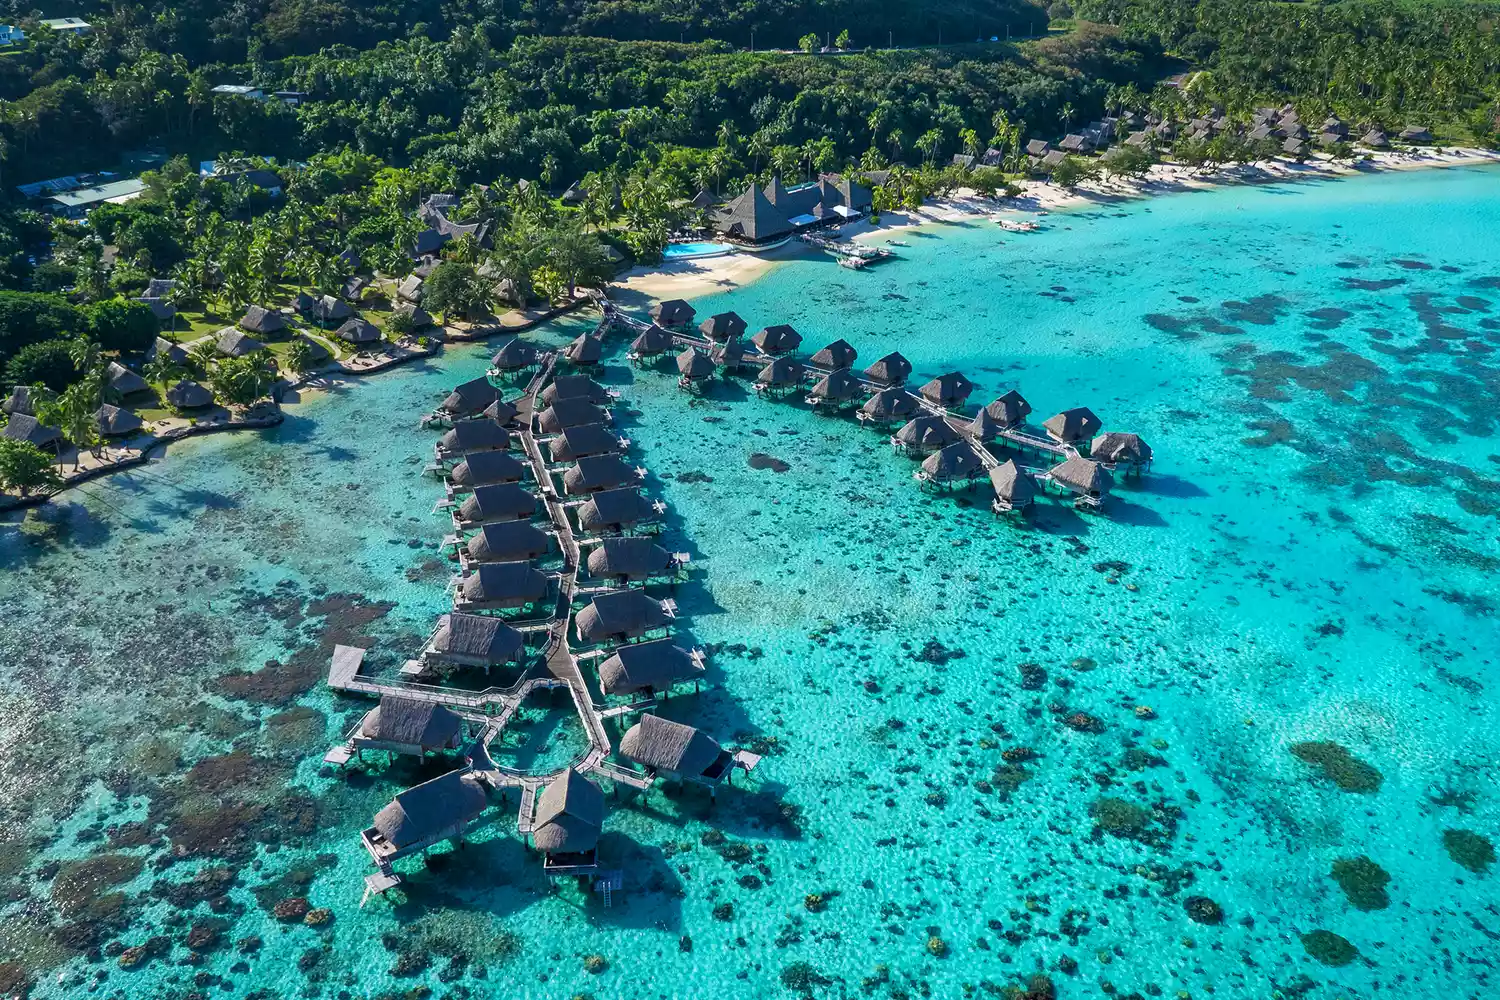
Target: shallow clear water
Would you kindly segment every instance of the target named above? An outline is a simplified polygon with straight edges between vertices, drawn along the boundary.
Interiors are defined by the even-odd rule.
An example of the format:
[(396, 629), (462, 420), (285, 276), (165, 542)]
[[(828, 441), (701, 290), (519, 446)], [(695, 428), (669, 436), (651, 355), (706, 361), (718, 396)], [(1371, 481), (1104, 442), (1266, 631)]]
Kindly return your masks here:
[[(277, 431), (189, 443), (146, 471), (78, 490), (61, 518), (7, 532), (0, 733), (11, 841), (0, 870), (8, 890), (0, 953), (45, 976), (36, 996), (72, 996), (101, 968), (103, 995), (185, 995), (195, 988), (226, 994), (395, 996), (424, 983), (439, 996), (791, 996), (782, 974), (820, 996), (986, 996), (1045, 967), (1063, 998), (1101, 994), (1263, 996), (1491, 996), (1496, 868), (1474, 873), (1450, 858), (1445, 830), (1497, 837), (1496, 532), (1500, 173), (1455, 169), (1172, 197), (1052, 215), (1041, 234), (1005, 235), (988, 223), (907, 232), (901, 259), (858, 274), (814, 258), (785, 263), (751, 286), (695, 303), (701, 315), (735, 308), (752, 327), (790, 321), (813, 349), (845, 336), (867, 362), (899, 347), (924, 379), (956, 367), (977, 382), (976, 404), (1018, 386), (1043, 417), (1086, 404), (1112, 429), (1140, 432), (1157, 452), (1152, 474), (1122, 487), (1101, 518), (1045, 503), (1023, 524), (994, 518), (981, 496), (931, 497), (876, 433), (720, 382), (700, 401), (679, 392), (673, 372), (625, 367), (618, 339), (605, 374), (627, 401), (618, 413), (669, 512), (668, 547), (690, 551), (699, 575), (677, 593), (690, 639), (714, 650), (703, 694), (671, 699), (662, 713), (769, 753), (756, 773), (710, 805), (697, 791), (611, 799), (603, 852), (627, 877), (610, 910), (572, 885), (549, 887), (514, 834), (514, 798), (468, 846), (361, 910), (359, 830), (395, 790), (441, 769), (404, 764), (363, 774), (324, 773), (318, 758), (368, 706), (321, 689), (330, 643), (368, 637), (389, 663), (413, 648), (445, 605), (436, 484), (417, 475), (432, 441), (415, 416), (485, 364), (482, 348), (461, 348), (300, 405)], [(1389, 874), (1387, 908), (1358, 909), (1331, 875), (1335, 861), (1363, 856)], [(582, 736), (541, 706), (518, 756), (567, 759)], [(293, 895), (334, 911), (324, 929), (276, 922), (270, 906)], [(88, 946), (143, 944), (162, 934), (161, 956), (129, 972)], [(1324, 929), (1359, 949), (1348, 965), (1323, 965), (1302, 941)], [(188, 929), (215, 915), (225, 943), (186, 967)], [(1325, 759), (1348, 792), (1290, 749), (1327, 741), (1348, 751)], [(1195, 923), (1184, 901), (1201, 895), (1220, 907), (1221, 924)], [(536, 335), (558, 343), (590, 323), (585, 317)], [(785, 473), (750, 463), (756, 453), (786, 462)]]

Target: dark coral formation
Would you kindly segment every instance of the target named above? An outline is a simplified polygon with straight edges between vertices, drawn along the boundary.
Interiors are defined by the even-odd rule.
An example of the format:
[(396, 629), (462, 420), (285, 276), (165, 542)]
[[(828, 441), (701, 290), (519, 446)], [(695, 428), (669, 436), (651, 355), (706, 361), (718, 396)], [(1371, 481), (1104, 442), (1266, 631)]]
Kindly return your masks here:
[(1352, 906), (1365, 911), (1383, 909), (1389, 906), (1389, 896), (1385, 887), (1390, 881), (1390, 875), (1367, 856), (1362, 855), (1354, 858), (1337, 859), (1333, 863), (1330, 875), (1340, 886)]
[(1485, 836), (1465, 829), (1446, 829), (1443, 833), (1443, 845), (1452, 860), (1472, 872), (1484, 874), (1496, 860), (1496, 852), (1492, 841)]
[(1290, 752), (1304, 762), (1317, 766), (1321, 770), (1322, 776), (1344, 791), (1354, 793), (1372, 793), (1378, 791), (1383, 780), (1381, 773), (1372, 766), (1356, 758), (1343, 745), (1330, 741), (1299, 742), (1290, 748)]
[(1349, 965), (1359, 954), (1357, 948), (1345, 938), (1328, 930), (1318, 929), (1303, 935), (1301, 939), (1304, 949), (1309, 956), (1326, 966), (1339, 967)]

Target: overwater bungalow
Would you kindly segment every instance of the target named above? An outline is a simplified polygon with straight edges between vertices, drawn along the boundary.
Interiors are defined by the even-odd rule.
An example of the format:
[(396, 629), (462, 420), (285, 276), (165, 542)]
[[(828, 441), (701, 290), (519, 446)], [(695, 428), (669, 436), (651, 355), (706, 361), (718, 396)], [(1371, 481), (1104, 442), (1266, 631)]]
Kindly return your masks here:
[(857, 351), (843, 339), (839, 339), (823, 348), (812, 356), (810, 363), (813, 367), (829, 370), (845, 369), (851, 367), (857, 358)]
[(654, 519), (656, 513), (651, 503), (634, 488), (623, 488), (596, 493), (576, 511), (580, 532), (589, 535), (628, 531), (640, 524)]
[(26, 442), (41, 448), (51, 447), (55, 449), (61, 443), (63, 436), (59, 428), (42, 424), (32, 414), (22, 413), (13, 413), (9, 419), (0, 435), (7, 439)]
[(148, 362), (153, 361), (162, 356), (166, 356), (176, 363), (182, 365), (189, 364), (190, 356), (187, 350), (180, 345), (161, 337), (157, 337), (145, 357)]
[(348, 319), (339, 326), (334, 334), (339, 339), (352, 344), (365, 344), (379, 342), (382, 338), (381, 331), (372, 323), (361, 317), (354, 317)]
[(660, 301), (652, 306), (649, 313), (653, 321), (659, 326), (670, 329), (682, 329), (691, 325), (695, 316), (695, 309), (686, 301), (679, 299)]
[(118, 362), (110, 362), (106, 368), (106, 377), (110, 389), (122, 397), (138, 393), (150, 392), (151, 385), (140, 375), (132, 371)]
[(6, 414), (20, 413), (30, 415), (34, 414), (32, 394), (32, 387), (25, 385), (16, 385), (10, 395), (0, 407)]
[(643, 766), (650, 774), (670, 779), (690, 781), (707, 787), (712, 793), (732, 772), (737, 762), (735, 754), (722, 748), (719, 743), (696, 728), (645, 713), (621, 738), (618, 754)]
[(511, 444), (511, 435), (506, 429), (493, 421), (483, 419), (459, 421), (440, 438), (436, 447), (440, 457), (466, 456), (477, 452), (508, 450)]
[(935, 453), (959, 440), (959, 435), (946, 418), (933, 415), (922, 415), (909, 420), (891, 439), (891, 444), (911, 456)]
[(626, 696), (641, 693), (649, 696), (668, 691), (674, 685), (686, 680), (696, 680), (704, 673), (700, 654), (696, 656), (676, 644), (670, 637), (651, 641), (619, 646), (612, 655), (602, 661), (598, 668), (600, 687), (604, 694)]
[(656, 630), (666, 628), (672, 617), (669, 606), (648, 596), (641, 589), (615, 591), (595, 596), (591, 603), (573, 617), (578, 639), (582, 645), (618, 644), (641, 638)]
[(265, 345), (235, 327), (227, 327), (220, 330), (215, 337), (215, 347), (220, 354), (229, 357), (240, 358), (265, 349)]
[(466, 614), (455, 612), (440, 617), (438, 626), (424, 655), (425, 660), (441, 665), (482, 668), (487, 674), (491, 668), (522, 662), (525, 649), (525, 636), (498, 616)]
[(209, 406), (214, 402), (214, 396), (210, 390), (196, 381), (183, 379), (168, 389), (166, 395), (167, 402), (175, 408), (181, 410), (194, 409)]
[(459, 505), (453, 516), (459, 528), (478, 528), (481, 524), (529, 519), (536, 513), (538, 503), (535, 495), (515, 484), (499, 484), (479, 487)]
[(620, 453), (623, 449), (622, 439), (602, 424), (594, 423), (567, 428), (556, 437), (547, 442), (552, 462), (556, 463), (575, 462), (579, 459), (600, 455)]
[(362, 838), (365, 847), (382, 872), (388, 873), (393, 862), (447, 840), (461, 838), (468, 826), (484, 812), (488, 805), (487, 791), (476, 775), (466, 769), (459, 769), (411, 787), (397, 794), (392, 802), (375, 815), (372, 827), (363, 831)]
[(810, 391), (806, 401), (817, 409), (835, 410), (857, 399), (863, 390), (863, 384), (846, 368), (838, 368), (817, 382)]
[(640, 484), (641, 475), (639, 471), (631, 467), (617, 455), (603, 455), (582, 458), (562, 476), (565, 494), (578, 496)]
[(407, 755), (421, 757), (426, 754), (458, 749), (463, 739), (463, 720), (451, 710), (436, 703), (385, 694), (378, 705), (366, 714), (356, 729), (351, 740), (352, 749), (358, 752), (369, 750), (383, 751), (393, 755)]
[(802, 336), (791, 325), (779, 324), (764, 328), (751, 337), (751, 343), (765, 355), (780, 356), (794, 352), (802, 343)]
[(467, 561), (475, 563), (496, 563), (534, 560), (550, 552), (552, 544), (551, 536), (525, 519), (482, 524), (478, 533), (463, 543), (463, 551)]
[(478, 487), (499, 484), (519, 483), (525, 478), (526, 464), (506, 451), (495, 450), (470, 453), (452, 468), (448, 475), (449, 493), (470, 491)]
[(972, 484), (974, 480), (982, 475), (984, 470), (983, 464), (971, 445), (964, 441), (957, 441), (930, 455), (922, 462), (920, 470), (915, 474), (922, 484), (942, 488), (951, 488), (960, 484)]
[(729, 311), (710, 316), (699, 325), (699, 330), (709, 341), (720, 343), (741, 338), (747, 330), (747, 323), (735, 312)]
[(1100, 463), (1074, 455), (1052, 469), (1047, 474), (1048, 479), (1075, 495), (1077, 506), (1097, 508), (1114, 483), (1113, 479)]
[(991, 508), (997, 513), (1025, 509), (1033, 503), (1038, 488), (1030, 475), (1020, 468), (1014, 460), (1008, 460), (989, 470), (989, 477), (996, 496)]
[(878, 424), (887, 424), (906, 421), (921, 410), (921, 406), (917, 398), (903, 388), (893, 386), (879, 390), (861, 406), (858, 416), (863, 421)]
[(1112, 466), (1122, 464), (1126, 465), (1129, 470), (1137, 473), (1150, 465), (1152, 458), (1152, 449), (1137, 435), (1132, 433), (1108, 432), (1094, 438), (1090, 448), (1090, 455), (1095, 460)]
[(920, 390), (921, 395), (932, 403), (948, 410), (961, 406), (974, 389), (973, 383), (959, 372), (951, 372), (933, 379), (924, 385)]
[(1001, 428), (986, 408), (982, 408), (970, 423), (966, 433), (972, 439), (979, 442), (991, 442), (999, 436)]
[(680, 374), (679, 387), (698, 390), (715, 372), (714, 364), (708, 356), (690, 346), (677, 356), (676, 363)]
[(669, 351), (673, 345), (672, 337), (667, 331), (654, 324), (638, 335), (633, 342), (627, 358), (632, 361), (657, 357)]
[(586, 332), (571, 342), (563, 352), (563, 358), (568, 362), (579, 367), (595, 367), (602, 361), (602, 340)]
[(611, 400), (610, 392), (587, 375), (567, 374), (559, 374), (538, 395), (543, 406), (551, 406), (561, 399), (581, 399), (599, 406), (607, 405)]
[(605, 539), (590, 552), (587, 561), (589, 575), (595, 579), (612, 582), (621, 586), (631, 583), (643, 583), (649, 579), (669, 577), (677, 573), (679, 564), (675, 556), (647, 537), (617, 537)]
[(572, 397), (557, 400), (538, 415), (538, 426), (543, 434), (557, 434), (568, 428), (581, 425), (607, 422), (608, 416), (602, 409), (582, 397)]
[(497, 400), (485, 408), (481, 416), (498, 424), (505, 425), (511, 424), (518, 415), (519, 410), (516, 404), (497, 398)]
[(280, 332), (286, 328), (286, 320), (279, 311), (269, 309), (259, 305), (251, 305), (239, 321), (239, 327), (244, 330), (264, 336), (268, 336)]
[(987, 405), (985, 411), (1001, 429), (1006, 429), (1019, 426), (1032, 411), (1032, 407), (1018, 391), (1010, 390)]
[(865, 376), (877, 384), (889, 387), (902, 386), (912, 373), (912, 364), (898, 352), (891, 352), (865, 369)]
[(805, 377), (805, 369), (801, 364), (786, 357), (777, 357), (761, 369), (755, 380), (756, 391), (764, 392), (775, 397), (800, 387)]
[(605, 803), (603, 790), (570, 767), (545, 787), (538, 799), (534, 817), (529, 817), (535, 847), (545, 855), (544, 873), (550, 877), (591, 875), (598, 870), (597, 845), (605, 812)]
[(1077, 407), (1058, 413), (1044, 422), (1043, 427), (1047, 434), (1059, 443), (1075, 445), (1087, 440), (1099, 432), (1102, 426), (1101, 422), (1087, 407)]
[(533, 606), (546, 598), (550, 588), (550, 579), (527, 560), (499, 563), (478, 563), (473, 566), (470, 575), (463, 577), (454, 598), (454, 611), (495, 610), (513, 610)]
[(726, 373), (737, 372), (743, 366), (744, 352), (743, 343), (737, 338), (732, 338), (725, 342), (716, 345), (711, 349), (710, 360)]
[(491, 359), (491, 366), (503, 372), (513, 372), (525, 370), (534, 367), (538, 361), (536, 347), (513, 338), (503, 343)]
[(99, 433), (104, 437), (119, 437), (135, 433), (143, 428), (143, 421), (137, 414), (130, 410), (106, 403), (95, 412), (95, 419)]

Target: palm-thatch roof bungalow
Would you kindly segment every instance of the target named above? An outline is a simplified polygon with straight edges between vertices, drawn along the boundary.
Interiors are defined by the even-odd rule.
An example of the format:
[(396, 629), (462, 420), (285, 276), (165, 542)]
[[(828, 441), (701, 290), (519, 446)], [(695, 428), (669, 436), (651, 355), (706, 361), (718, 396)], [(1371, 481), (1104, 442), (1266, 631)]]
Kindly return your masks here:
[(55, 427), (42, 424), (31, 414), (13, 412), (0, 435), (7, 439), (26, 442), (41, 448), (51, 446), (55, 448), (61, 441), (63, 437), (61, 430)]
[(640, 477), (638, 472), (627, 464), (617, 455), (603, 455), (582, 458), (562, 475), (565, 494), (576, 496), (616, 489), (624, 486), (638, 484)]
[(406, 276), (398, 285), (396, 291), (398, 299), (412, 303), (419, 303), (423, 296), (423, 279), (414, 274)]
[(884, 386), (901, 386), (912, 374), (912, 364), (898, 352), (891, 352), (875, 362), (865, 370), (865, 374), (871, 381)]
[(688, 388), (699, 386), (714, 374), (715, 366), (710, 358), (693, 347), (689, 347), (677, 356), (676, 364), (680, 374), (679, 385)]
[(675, 779), (689, 780), (713, 788), (732, 772), (734, 755), (698, 729), (646, 713), (622, 736), (619, 751), (620, 755), (640, 764), (653, 774)]
[(595, 493), (576, 511), (580, 532), (589, 535), (627, 531), (644, 522), (654, 518), (655, 511), (649, 501), (633, 488), (623, 488)]
[(32, 390), (30, 386), (18, 385), (13, 388), (11, 395), (0, 406), (0, 410), (7, 414), (21, 413), (30, 415), (34, 414), (32, 395)]
[(787, 357), (776, 357), (761, 369), (755, 380), (757, 390), (769, 392), (775, 395), (800, 386), (805, 376), (805, 368), (799, 363)]
[(1020, 468), (1014, 460), (1008, 460), (990, 470), (989, 477), (996, 497), (992, 506), (996, 513), (1026, 508), (1032, 504), (1037, 491), (1036, 486), (1030, 475)]
[(933, 379), (924, 385), (920, 391), (921, 395), (934, 404), (949, 409), (961, 406), (971, 393), (974, 387), (972, 382), (959, 372), (950, 372)]
[(835, 409), (856, 399), (862, 391), (864, 385), (846, 368), (839, 368), (832, 371), (813, 386), (807, 398), (808, 403), (818, 408)]
[(214, 396), (210, 390), (196, 381), (183, 379), (179, 381), (167, 390), (166, 395), (167, 402), (176, 409), (182, 410), (199, 408), (211, 405), (214, 401)]
[(479, 487), (460, 504), (454, 516), (461, 528), (472, 528), (489, 523), (528, 519), (536, 513), (538, 504), (535, 495), (515, 484), (497, 484)]
[(455, 387), (439, 406), (439, 410), (451, 417), (464, 417), (479, 414), (488, 406), (499, 398), (499, 391), (483, 376), (466, 381)]
[(106, 368), (106, 376), (110, 389), (122, 396), (126, 396), (137, 393), (149, 392), (151, 388), (149, 383), (140, 375), (132, 371), (118, 362), (110, 362)]
[(575, 462), (581, 458), (620, 453), (622, 449), (620, 438), (602, 424), (595, 423), (566, 428), (556, 437), (546, 443), (553, 463)]
[(240, 358), (265, 349), (264, 344), (235, 327), (226, 327), (218, 332), (215, 338), (215, 346), (219, 353), (228, 357)]
[(420, 757), (427, 753), (458, 749), (463, 737), (463, 720), (451, 710), (435, 703), (385, 694), (377, 706), (365, 714), (352, 740), (355, 750), (377, 750)]
[(362, 837), (365, 847), (382, 871), (388, 871), (392, 862), (421, 851), (442, 841), (461, 837), (469, 824), (483, 813), (488, 805), (486, 790), (476, 775), (466, 769), (459, 769), (411, 787), (397, 794), (392, 802), (377, 813), (371, 827), (363, 832)]
[(632, 358), (642, 358), (659, 356), (669, 351), (674, 344), (671, 335), (659, 326), (653, 324), (635, 338), (631, 346), (630, 354)]
[(809, 363), (814, 367), (830, 370), (835, 370), (849, 368), (857, 359), (857, 351), (843, 339), (838, 339), (813, 355)]
[(551, 550), (551, 537), (529, 521), (517, 520), (505, 522), (488, 523), (480, 526), (478, 534), (468, 539), (464, 546), (467, 559), (474, 563), (511, 562), (535, 560)]
[(1152, 459), (1152, 449), (1137, 435), (1132, 433), (1116, 432), (1107, 432), (1094, 438), (1090, 448), (1091, 457), (1098, 461), (1110, 464), (1123, 464), (1135, 468), (1149, 465)]
[(708, 317), (699, 326), (699, 330), (709, 341), (722, 343), (742, 337), (747, 329), (747, 324), (736, 312), (728, 311)]
[(412, 329), (422, 329), (434, 325), (434, 321), (431, 315), (415, 303), (407, 302), (398, 304), (391, 311), (392, 318), (399, 316), (408, 317)]
[(584, 645), (617, 644), (643, 637), (652, 631), (666, 627), (671, 616), (661, 602), (650, 597), (641, 589), (615, 591), (597, 595), (590, 604), (573, 617), (578, 640)]
[(559, 374), (539, 393), (539, 399), (544, 406), (551, 406), (561, 399), (581, 399), (599, 406), (607, 405), (611, 398), (607, 390), (593, 379), (585, 375), (569, 374)]
[(321, 324), (344, 321), (353, 315), (351, 307), (344, 301), (331, 295), (325, 295), (314, 297), (300, 292), (295, 303), (297, 310), (305, 316)]
[(1020, 425), (1032, 411), (1032, 407), (1018, 391), (1010, 390), (993, 401), (985, 407), (985, 411), (1001, 429), (1006, 429)]
[(462, 492), (489, 485), (519, 483), (525, 478), (526, 464), (506, 451), (495, 450), (470, 453), (452, 468), (448, 475), (448, 483), (452, 492)]
[(509, 425), (515, 420), (519, 413), (519, 408), (515, 403), (506, 401), (502, 398), (497, 398), (495, 402), (488, 405), (481, 414), (483, 418), (502, 425)]
[(661, 327), (672, 329), (681, 329), (690, 325), (695, 317), (695, 309), (685, 301), (680, 299), (675, 299), (658, 302), (652, 306), (649, 313), (653, 321)]
[(247, 331), (263, 335), (269, 335), (282, 331), (286, 326), (286, 320), (279, 311), (269, 309), (259, 305), (251, 305), (239, 321), (239, 326)]
[(605, 802), (602, 790), (570, 766), (563, 774), (548, 784), (539, 797), (532, 825), (532, 836), (536, 848), (545, 853), (544, 872), (552, 877), (589, 874), (597, 869), (597, 846), (605, 811)]
[(1100, 463), (1074, 455), (1052, 469), (1047, 474), (1049, 479), (1075, 494), (1083, 502), (1094, 507), (1113, 486), (1113, 479)]
[(1400, 132), (1399, 137), (1403, 142), (1418, 143), (1428, 143), (1433, 141), (1433, 137), (1428, 128), (1420, 126), (1409, 125)]
[(971, 445), (964, 441), (957, 441), (930, 455), (923, 461), (918, 475), (923, 482), (938, 486), (951, 486), (956, 483), (971, 482), (983, 473), (983, 464)]
[(602, 358), (602, 340), (586, 332), (571, 342), (563, 352), (564, 359), (570, 363), (579, 366), (594, 366), (599, 364)]
[(332, 352), (323, 342), (301, 333), (297, 333), (290, 339), (289, 343), (301, 343), (306, 345), (308, 350), (308, 360), (310, 365), (319, 365), (332, 359)]
[(870, 397), (860, 408), (859, 416), (863, 420), (879, 423), (889, 423), (908, 420), (922, 408), (916, 397), (901, 387), (892, 386), (880, 390)]
[(733, 338), (725, 342), (714, 346), (710, 353), (710, 359), (725, 372), (736, 372), (742, 367), (745, 352), (743, 344), (738, 338)]
[(159, 323), (164, 324), (170, 322), (177, 314), (177, 307), (166, 298), (146, 295), (135, 297), (135, 300), (147, 306)]
[(798, 349), (802, 342), (802, 337), (792, 326), (784, 324), (778, 324), (764, 328), (751, 337), (751, 343), (765, 355), (779, 356), (791, 353)]
[(538, 415), (538, 425), (543, 434), (554, 434), (559, 433), (569, 427), (595, 423), (604, 423), (608, 417), (603, 410), (582, 397), (571, 397), (555, 401)]
[(537, 362), (537, 352), (535, 347), (516, 338), (511, 338), (501, 345), (491, 360), (491, 365), (498, 370), (508, 372), (520, 371), (535, 366)]
[(1001, 429), (987, 408), (982, 408), (970, 423), (966, 433), (971, 438), (980, 442), (989, 442), (998, 437)]
[(157, 337), (145, 357), (148, 362), (153, 361), (164, 355), (177, 364), (185, 365), (189, 363), (190, 356), (187, 350), (180, 345), (161, 337)]
[(1102, 426), (1101, 422), (1087, 407), (1077, 407), (1058, 413), (1044, 422), (1043, 426), (1048, 435), (1060, 443), (1073, 444), (1089, 439), (1100, 431)]
[(128, 435), (139, 431), (143, 425), (142, 419), (133, 411), (105, 403), (96, 411), (95, 418), (99, 432), (103, 437), (115, 437)]
[(587, 565), (590, 576), (600, 580), (608, 580), (623, 585), (671, 575), (677, 566), (674, 556), (648, 537), (617, 537), (604, 539), (588, 556)]
[(933, 415), (921, 415), (907, 422), (892, 438), (892, 443), (910, 455), (927, 455), (938, 451), (958, 441), (959, 435), (946, 418)]
[(455, 610), (493, 609), (498, 610), (524, 608), (538, 603), (546, 597), (550, 588), (550, 580), (528, 560), (497, 563), (478, 563), (473, 566), (473, 572), (462, 580), (455, 598)]
[(487, 672), (492, 667), (521, 662), (525, 648), (525, 636), (498, 616), (466, 614), (455, 612), (440, 618), (438, 627), (425, 654), (426, 659), (455, 665), (482, 668)]
[(477, 452), (508, 450), (511, 444), (511, 435), (505, 428), (489, 419), (460, 420), (438, 440), (437, 451), (442, 457), (467, 456)]
[(354, 317), (348, 319), (337, 328), (334, 335), (340, 339), (353, 344), (375, 343), (382, 339), (381, 331), (372, 323), (361, 317)]
[(1389, 148), (1390, 144), (1387, 134), (1381, 129), (1377, 127), (1371, 129), (1363, 135), (1360, 141), (1361, 145), (1371, 148), (1378, 149), (1384, 149)]
[(681, 681), (698, 678), (702, 673), (702, 665), (687, 651), (668, 638), (619, 646), (612, 655), (601, 662), (598, 669), (601, 690), (607, 695), (629, 695), (642, 692), (652, 695), (659, 691), (665, 691)]

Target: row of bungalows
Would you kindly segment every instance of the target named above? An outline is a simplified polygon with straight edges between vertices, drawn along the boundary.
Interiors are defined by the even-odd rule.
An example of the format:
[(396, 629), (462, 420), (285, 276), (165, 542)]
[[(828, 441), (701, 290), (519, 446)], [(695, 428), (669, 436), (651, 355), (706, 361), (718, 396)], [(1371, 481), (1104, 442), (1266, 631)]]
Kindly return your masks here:
[(826, 174), (818, 182), (786, 188), (777, 175), (763, 188), (753, 184), (719, 210), (713, 225), (721, 237), (752, 252), (773, 249), (786, 243), (797, 233), (827, 225), (836, 225), (859, 218), (869, 212), (874, 201), (870, 187), (849, 178)]

